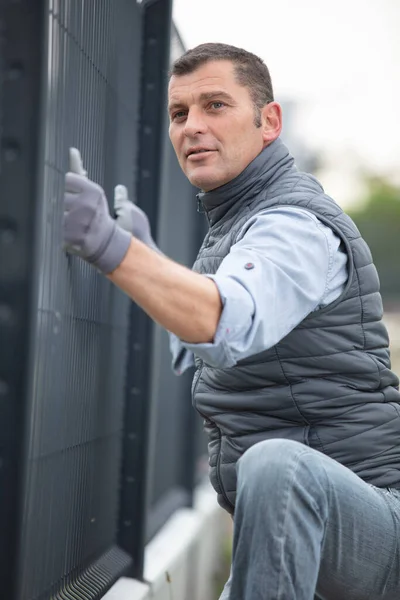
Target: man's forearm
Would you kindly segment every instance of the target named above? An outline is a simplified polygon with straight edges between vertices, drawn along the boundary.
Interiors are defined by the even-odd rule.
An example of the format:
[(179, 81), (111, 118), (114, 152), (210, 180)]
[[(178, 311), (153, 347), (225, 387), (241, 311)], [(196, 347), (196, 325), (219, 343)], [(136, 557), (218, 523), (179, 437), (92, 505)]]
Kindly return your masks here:
[(120, 266), (108, 275), (109, 279), (136, 302), (151, 318), (186, 342), (193, 343), (205, 343), (213, 341), (222, 310), (222, 304), (217, 287), (212, 280), (194, 272), (187, 268), (152, 250), (137, 239), (132, 238), (130, 247)]

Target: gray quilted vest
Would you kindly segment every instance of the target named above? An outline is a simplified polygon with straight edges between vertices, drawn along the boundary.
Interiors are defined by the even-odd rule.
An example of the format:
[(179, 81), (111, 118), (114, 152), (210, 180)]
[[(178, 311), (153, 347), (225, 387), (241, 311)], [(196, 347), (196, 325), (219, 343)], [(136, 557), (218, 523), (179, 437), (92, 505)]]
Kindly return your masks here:
[(279, 205), (298, 206), (313, 213), (340, 236), (349, 258), (349, 279), (340, 298), (328, 306), (311, 314), (274, 347), (237, 363), (233, 368), (214, 368), (196, 359), (197, 368), (192, 389), (194, 405), (203, 418), (209, 441), (210, 477), (221, 505), (230, 512), (234, 511), (236, 491), (236, 462), (249, 447), (263, 440), (281, 438), (296, 440), (324, 453), (348, 467), (364, 480), (379, 487), (400, 488), (400, 407), (399, 380), (391, 370), (387, 331), (381, 320), (383, 312), (378, 277), (369, 249), (353, 222), (332, 199), (325, 195), (319, 183), (311, 176), (298, 171), (285, 145), (278, 139), (265, 149), (237, 178), (213, 191), (199, 194), (210, 226), (193, 268), (200, 273), (214, 274), (250, 217), (264, 209)]

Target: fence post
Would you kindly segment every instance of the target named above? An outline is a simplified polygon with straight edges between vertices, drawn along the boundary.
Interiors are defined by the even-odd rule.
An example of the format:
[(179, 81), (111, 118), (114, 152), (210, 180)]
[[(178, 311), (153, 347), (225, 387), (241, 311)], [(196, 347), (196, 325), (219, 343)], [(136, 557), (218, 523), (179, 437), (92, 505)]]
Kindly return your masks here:
[[(39, 113), (41, 94), (42, 59), (44, 44), (37, 41), (44, 39), (44, 2), (0, 0), (0, 193), (0, 585), (2, 597), (12, 599), (16, 594), (18, 541), (22, 506), (21, 492), (24, 467), (23, 463), (24, 425), (28, 384), (29, 358), (32, 333), (30, 326), (34, 285), (34, 258), (32, 250), (35, 233), (35, 216), (37, 200), (40, 121), (36, 117)], [(27, 107), (26, 98), (29, 98), (29, 111)]]
[[(121, 547), (133, 557), (133, 566), (129, 575), (142, 579), (145, 541), (147, 494), (147, 485), (146, 476), (148, 461), (150, 398), (150, 373), (152, 322), (139, 307), (132, 303), (130, 318), (130, 335), (126, 384), (126, 395), (121, 486), (121, 497), (118, 540)], [(159, 200), (161, 153), (162, 155), (163, 116), (166, 112), (165, 105), (167, 77), (169, 58), (172, 0), (151, 0), (143, 3), (143, 30), (141, 94), (138, 134), (139, 146), (137, 166), (137, 202), (147, 213), (153, 230), (155, 232)]]

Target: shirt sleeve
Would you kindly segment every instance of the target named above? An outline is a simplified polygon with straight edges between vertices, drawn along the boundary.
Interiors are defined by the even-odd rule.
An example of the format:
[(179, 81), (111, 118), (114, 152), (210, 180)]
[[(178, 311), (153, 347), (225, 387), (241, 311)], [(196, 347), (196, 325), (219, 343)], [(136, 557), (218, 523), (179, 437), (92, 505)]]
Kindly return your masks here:
[(173, 352), (173, 368), (175, 372), (184, 370), (195, 355), (211, 366), (222, 368), (232, 367), (241, 359), (257, 354), (274, 346), (289, 333), (309, 314), (322, 305), (329, 286), (330, 277), (334, 263), (334, 252), (338, 250), (339, 240), (332, 230), (324, 225), (311, 213), (296, 207), (280, 207), (265, 211), (251, 218), (238, 235), (236, 242), (222, 262), (215, 275), (207, 275), (217, 286), (221, 297), (223, 309), (213, 343), (197, 344), (184, 343), (171, 333), (171, 348)]

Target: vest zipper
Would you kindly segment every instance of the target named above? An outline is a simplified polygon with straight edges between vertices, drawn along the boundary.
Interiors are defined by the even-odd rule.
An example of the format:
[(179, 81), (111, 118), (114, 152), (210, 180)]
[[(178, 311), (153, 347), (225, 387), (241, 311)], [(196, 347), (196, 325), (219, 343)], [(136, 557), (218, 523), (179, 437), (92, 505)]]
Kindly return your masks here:
[(216, 476), (221, 492), (221, 494), (227, 504), (234, 510), (234, 506), (228, 498), (225, 491), (220, 474), (221, 455), (222, 437), (221, 431), (217, 426), (219, 437), (219, 449), (216, 468)]
[(208, 213), (204, 206), (204, 205), (198, 195), (197, 196), (197, 212), (201, 214), (205, 214), (209, 225), (210, 226), (211, 224)]

